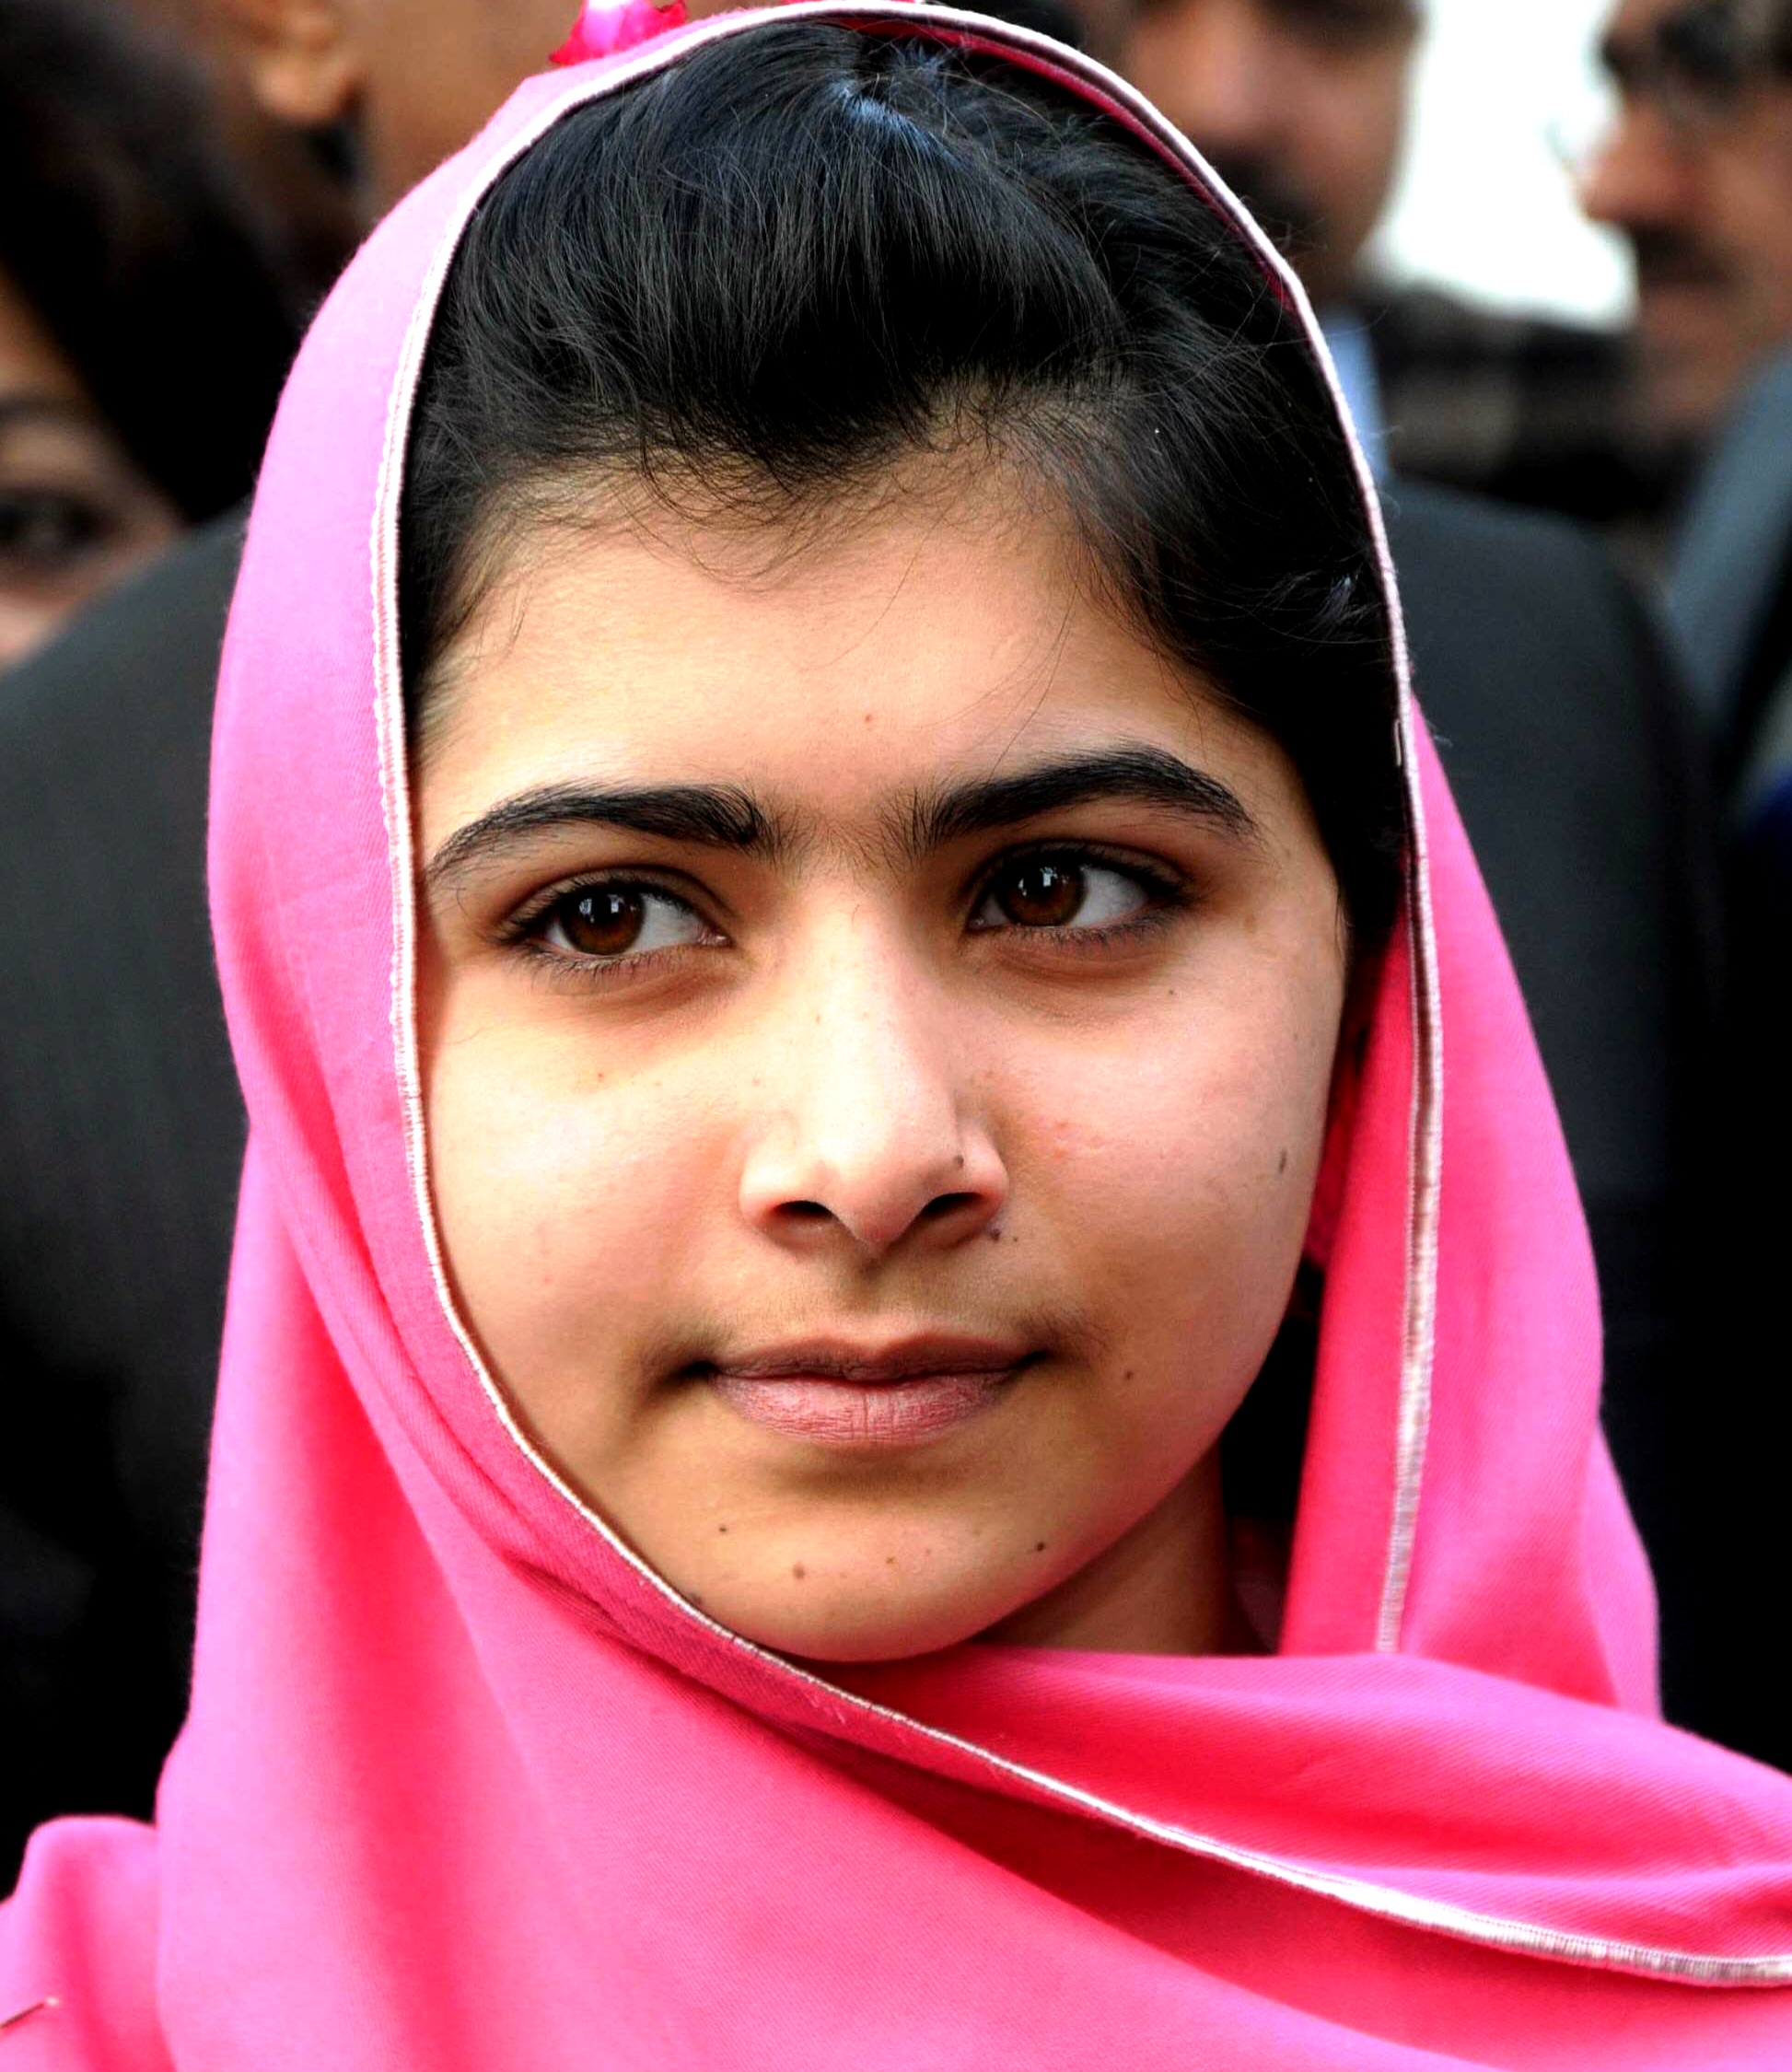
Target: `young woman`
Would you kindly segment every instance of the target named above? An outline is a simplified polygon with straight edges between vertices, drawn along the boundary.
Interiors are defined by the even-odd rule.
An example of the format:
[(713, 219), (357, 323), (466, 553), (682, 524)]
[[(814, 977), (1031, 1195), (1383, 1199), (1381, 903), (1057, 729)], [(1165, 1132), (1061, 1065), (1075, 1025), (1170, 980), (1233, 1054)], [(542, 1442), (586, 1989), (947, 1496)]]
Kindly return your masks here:
[(1792, 1787), (1654, 1721), (1649, 1586), (1598, 1434), (1594, 1281), (1559, 1134), (1495, 925), (1404, 682), (1398, 614), (1372, 503), (1298, 291), (1186, 146), (1114, 80), (1044, 41), (935, 7), (876, 5), (726, 18), (536, 84), (378, 232), (318, 322), (285, 400), (259, 497), (224, 670), (213, 867), (219, 946), (253, 1125), (224, 1366), (192, 1709), (153, 1830), (66, 1822), (40, 1835), (0, 1935), (3, 2046), (19, 2066), (386, 2068), (1363, 2068), (1777, 2066), (1791, 2046)]

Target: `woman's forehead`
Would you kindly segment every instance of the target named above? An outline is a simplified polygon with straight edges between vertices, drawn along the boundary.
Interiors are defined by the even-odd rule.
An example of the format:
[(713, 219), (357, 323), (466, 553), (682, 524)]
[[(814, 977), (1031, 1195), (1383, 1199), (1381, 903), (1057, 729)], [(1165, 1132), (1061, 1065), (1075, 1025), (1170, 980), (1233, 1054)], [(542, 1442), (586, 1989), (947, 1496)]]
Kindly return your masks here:
[(1053, 516), (896, 503), (833, 543), (822, 536), (771, 564), (762, 545), (750, 569), (723, 534), (667, 539), (625, 527), (558, 534), (511, 556), (508, 575), (488, 589), (445, 672), (441, 721), (426, 738), (420, 786), (425, 850), (504, 801), (552, 790), (691, 787), (749, 800), (766, 831), (809, 841), (847, 828), (857, 842), (952, 820), (944, 801), (1052, 766), (1126, 755), (1192, 773), (1235, 799), (1237, 825), (1273, 812), (1277, 750), (1197, 679), (1093, 599), (1063, 527)]

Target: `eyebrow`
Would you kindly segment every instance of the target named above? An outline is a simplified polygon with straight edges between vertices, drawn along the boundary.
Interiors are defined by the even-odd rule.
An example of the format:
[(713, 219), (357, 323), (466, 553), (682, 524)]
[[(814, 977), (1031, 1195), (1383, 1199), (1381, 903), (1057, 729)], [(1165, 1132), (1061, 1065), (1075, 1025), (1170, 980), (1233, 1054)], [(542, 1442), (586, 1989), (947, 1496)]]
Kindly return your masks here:
[(900, 820), (898, 846), (912, 859), (972, 835), (1017, 825), (1049, 812), (1111, 800), (1123, 800), (1159, 808), (1196, 820), (1242, 843), (1261, 839), (1258, 824), (1236, 793), (1216, 777), (1153, 745), (1129, 743), (1100, 751), (1063, 755), (1007, 774), (940, 789), (914, 798)]
[(631, 787), (552, 786), (531, 790), (503, 801), (446, 839), (426, 866), (424, 883), (433, 892), (537, 835), (588, 826), (610, 826), (680, 843), (774, 859), (788, 846), (784, 830), (747, 793), (735, 786), (680, 786)]
[[(1127, 800), (1181, 813), (1242, 843), (1261, 839), (1259, 825), (1236, 793), (1221, 781), (1166, 751), (1145, 744), (1123, 744), (1110, 749), (1053, 757), (1017, 771), (913, 794), (884, 815), (888, 847), (900, 861), (915, 862), (955, 842), (1026, 822), (1047, 813), (1108, 800)], [(779, 861), (795, 846), (789, 822), (739, 787), (682, 785), (647, 787), (550, 786), (529, 791), (501, 802), (446, 839), (425, 867), (425, 886), (433, 894), (541, 834), (589, 826), (619, 828), (679, 843)]]

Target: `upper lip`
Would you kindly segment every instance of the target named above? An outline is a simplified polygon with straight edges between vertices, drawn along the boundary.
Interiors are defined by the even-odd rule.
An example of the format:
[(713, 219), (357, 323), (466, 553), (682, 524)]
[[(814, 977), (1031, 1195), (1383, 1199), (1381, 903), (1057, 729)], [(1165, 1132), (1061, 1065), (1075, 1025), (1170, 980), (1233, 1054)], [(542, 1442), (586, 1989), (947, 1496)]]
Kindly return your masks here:
[(1031, 1356), (1031, 1348), (1019, 1343), (949, 1333), (922, 1333), (877, 1345), (832, 1338), (811, 1338), (771, 1347), (757, 1348), (710, 1363), (716, 1373), (745, 1379), (814, 1378), (865, 1384), (890, 1383), (929, 1376), (1007, 1372)]

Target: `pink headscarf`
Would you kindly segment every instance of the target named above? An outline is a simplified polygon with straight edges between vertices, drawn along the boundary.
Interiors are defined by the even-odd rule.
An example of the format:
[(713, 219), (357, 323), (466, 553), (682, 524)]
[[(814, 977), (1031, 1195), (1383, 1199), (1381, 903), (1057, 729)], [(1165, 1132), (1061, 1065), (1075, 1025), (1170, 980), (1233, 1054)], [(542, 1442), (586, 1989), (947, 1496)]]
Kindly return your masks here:
[[(1792, 1940), (1792, 1784), (1654, 1720), (1650, 1589), (1596, 1422), (1600, 1342), (1591, 1260), (1557, 1123), (1496, 927), (1433, 753), (1408, 700), (1402, 732), (1415, 840), (1408, 909), (1386, 970), (1335, 1195), (1316, 1391), (1280, 1655), (1274, 1659), (1130, 1659), (972, 1646), (823, 1682), (718, 1627), (655, 1577), (529, 1446), (453, 1315), (428, 1209), (413, 1006), (412, 866), (395, 632), (397, 509), (409, 408), (443, 272), (478, 197), (563, 112), (767, 18), (738, 15), (524, 87), (480, 139), (409, 198), (373, 239), (321, 314), (286, 392), (261, 486), (227, 646), (215, 747), (212, 867), (217, 940), (252, 1123), (224, 1353), (192, 1715), (165, 1776), (156, 1827), (67, 1821), (42, 1832), (0, 1926), (0, 2067), (166, 2072), (1024, 2072), (1112, 2066), (1133, 2072), (1420, 2072), (1421, 2067), (1781, 2067), (1791, 2063)], [(1131, 126), (1214, 200), (1309, 323), (1299, 290), (1191, 147), (1114, 77), (1034, 36), (934, 6), (870, 4), (785, 11), (1006, 52)]]

